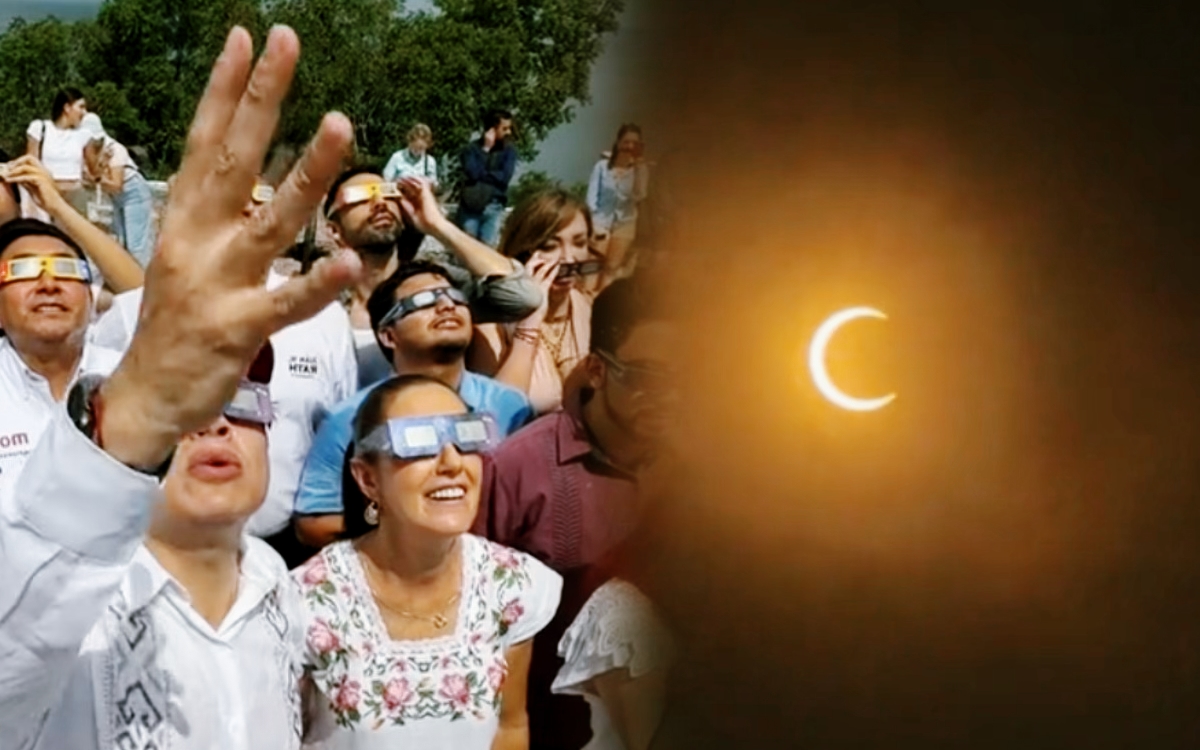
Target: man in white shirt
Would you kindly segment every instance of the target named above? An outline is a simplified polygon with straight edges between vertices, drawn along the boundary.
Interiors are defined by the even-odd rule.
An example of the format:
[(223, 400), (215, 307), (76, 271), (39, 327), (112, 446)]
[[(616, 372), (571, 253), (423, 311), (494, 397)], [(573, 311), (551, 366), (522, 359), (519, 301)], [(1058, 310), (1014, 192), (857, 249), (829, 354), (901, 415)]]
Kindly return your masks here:
[(31, 219), (17, 219), (0, 226), (0, 433), (0, 486), (11, 485), (53, 414), (61, 409), (68, 390), (82, 373), (111, 373), (121, 355), (87, 343), (85, 335), (92, 309), (92, 289), (84, 253), (72, 239), (56, 227)]
[[(163, 502), (152, 511), (149, 531), (100, 620), (92, 625), (74, 662), (61, 698), (46, 718), (33, 748), (84, 750), (136, 747), (246, 750), (299, 748), (302, 731), (299, 687), (303, 641), (298, 594), (280, 557), (262, 541), (243, 535), (244, 525), (266, 496), (268, 467), (266, 427), (271, 418), (269, 381), (272, 366), (269, 346), (224, 414), (206, 428), (181, 439), (163, 484)], [(104, 486), (124, 480), (121, 466), (100, 465), (92, 479)], [(74, 448), (68, 442), (55, 457), (71, 466)], [(47, 498), (69, 506), (69, 498)]]
[[(318, 264), (310, 273), (269, 291), (262, 283), (274, 258), (289, 245), (331, 184), (351, 144), (354, 130), (345, 116), (326, 116), (309, 150), (267, 210), (246, 221), (241, 214), (270, 141), (298, 59), (299, 41), (289, 28), (271, 30), (262, 59), (251, 72), (252, 40), (240, 27), (230, 34), (195, 116), (184, 161), (170, 199), (159, 250), (149, 269), (140, 326), (121, 365), (100, 388), (75, 387), (70, 418), (56, 413), (10, 495), (0, 497), (0, 569), (6, 573), (0, 592), (0, 720), (5, 748), (26, 749), (35, 743), (51, 710), (65, 700), (81, 647), (130, 573), (152, 517), (158, 519), (159, 477), (177, 445), (190, 467), (201, 450), (190, 451), (186, 437), (210, 428), (238, 393), (238, 385), (270, 335), (319, 312), (362, 273), (356, 256), (346, 252)], [(234, 689), (227, 679), (192, 690), (165, 715), (185, 720), (197, 737), (231, 718), (188, 715), (201, 695)], [(150, 731), (154, 717), (134, 684), (117, 699), (117, 710)], [(248, 712), (230, 734), (205, 747), (276, 747), (236, 728), (253, 717)], [(135, 617), (124, 636), (127, 644), (144, 632)], [(229, 471), (230, 461), (204, 459), (212, 472)], [(185, 586), (194, 605), (209, 609), (190, 591), (199, 584), (189, 580)], [(260, 664), (273, 664), (273, 654), (260, 653)], [(154, 583), (132, 576), (138, 586)]]

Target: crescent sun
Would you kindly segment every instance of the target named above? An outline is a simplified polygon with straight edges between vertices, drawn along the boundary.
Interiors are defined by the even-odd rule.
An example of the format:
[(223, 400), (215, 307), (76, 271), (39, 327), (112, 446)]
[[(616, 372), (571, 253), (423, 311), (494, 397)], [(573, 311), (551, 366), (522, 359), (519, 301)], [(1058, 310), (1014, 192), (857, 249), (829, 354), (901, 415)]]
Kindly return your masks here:
[(858, 398), (845, 393), (834, 383), (829, 375), (826, 360), (826, 350), (833, 337), (843, 325), (854, 320), (868, 318), (886, 320), (887, 316), (880, 311), (869, 307), (856, 307), (839, 311), (831, 316), (820, 325), (814, 335), (808, 351), (808, 366), (816, 388), (831, 403), (841, 408), (852, 411), (872, 411), (882, 408), (892, 402), (896, 397), (895, 393), (871, 399)]

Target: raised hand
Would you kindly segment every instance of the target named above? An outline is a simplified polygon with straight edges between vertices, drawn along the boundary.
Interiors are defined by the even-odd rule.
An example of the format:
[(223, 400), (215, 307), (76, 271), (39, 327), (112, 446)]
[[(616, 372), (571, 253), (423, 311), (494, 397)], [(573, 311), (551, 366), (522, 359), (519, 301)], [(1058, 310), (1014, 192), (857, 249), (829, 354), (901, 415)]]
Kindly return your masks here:
[(219, 414), (257, 351), (271, 334), (320, 311), (357, 277), (361, 267), (354, 253), (345, 252), (316, 264), (310, 273), (271, 291), (263, 286), (271, 263), (294, 239), (318, 206), (338, 172), (352, 139), (352, 126), (342, 114), (327, 114), (306, 152), (270, 202), (247, 218), (243, 214), (277, 125), (282, 102), (290, 86), (299, 55), (299, 41), (291, 28), (277, 27), (270, 31), (262, 56), (252, 70), (252, 39), (244, 29), (233, 28), (215, 65), (190, 129), (184, 159), (170, 192), (158, 248), (148, 269), (139, 325), (125, 359), (101, 392), (98, 411), (100, 444), (114, 457), (132, 466), (151, 469), (164, 459), (181, 436), (204, 426)]

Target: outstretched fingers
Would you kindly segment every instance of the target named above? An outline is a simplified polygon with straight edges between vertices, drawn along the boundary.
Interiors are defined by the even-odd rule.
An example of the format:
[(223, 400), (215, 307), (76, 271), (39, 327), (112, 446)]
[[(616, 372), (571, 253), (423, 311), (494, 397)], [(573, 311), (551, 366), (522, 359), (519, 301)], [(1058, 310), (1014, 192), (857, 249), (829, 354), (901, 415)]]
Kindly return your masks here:
[(197, 106), (188, 135), (185, 154), (172, 190), (172, 195), (201, 195), (204, 179), (211, 169), (212, 163), (219, 157), (222, 144), (247, 84), (253, 52), (253, 43), (249, 33), (243, 27), (234, 27), (227, 36), (224, 48), (214, 65), (208, 84)]
[(314, 215), (329, 188), (340, 172), (343, 160), (350, 147), (353, 136), (352, 126), (344, 115), (329, 114), (324, 117), (316, 135), (271, 202), (259, 208), (244, 227), (229, 260), (229, 271), (250, 276), (261, 276), (269, 265), (281, 252), (292, 244), (300, 231)]

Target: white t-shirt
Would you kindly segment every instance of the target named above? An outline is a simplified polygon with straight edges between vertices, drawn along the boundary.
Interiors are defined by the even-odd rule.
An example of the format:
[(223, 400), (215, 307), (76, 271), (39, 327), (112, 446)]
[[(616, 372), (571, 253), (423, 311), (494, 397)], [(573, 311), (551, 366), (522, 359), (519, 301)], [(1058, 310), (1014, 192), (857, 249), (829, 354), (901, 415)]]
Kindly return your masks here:
[(32, 122), (27, 130), (27, 135), (41, 144), (41, 161), (54, 179), (63, 182), (78, 181), (82, 179), (83, 167), (83, 150), (91, 138), (91, 133), (82, 129), (60, 129), (50, 120), (37, 120)]
[(413, 158), (406, 147), (392, 154), (383, 171), (384, 179), (391, 181), (397, 181), (410, 177), (420, 177), (428, 180), (436, 187), (438, 183), (437, 160), (427, 153), (419, 157)]
[[(356, 392), (358, 379), (354, 344), (348, 315), (340, 304), (334, 302), (312, 318), (284, 329), (271, 337), (275, 362), (272, 374), (271, 393), (275, 408), (275, 420), (268, 433), (270, 477), (267, 499), (247, 524), (247, 533), (261, 537), (271, 536), (285, 528), (291, 517), (300, 476), (317, 428), (330, 409)], [(90, 329), (89, 335), (92, 342), (123, 352), (127, 349), (136, 327), (142, 300), (141, 288), (115, 296), (111, 309)], [(268, 276), (267, 287), (274, 288), (285, 282), (287, 278), (273, 272)]]

